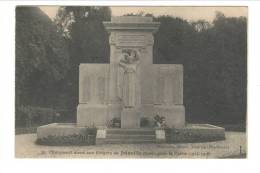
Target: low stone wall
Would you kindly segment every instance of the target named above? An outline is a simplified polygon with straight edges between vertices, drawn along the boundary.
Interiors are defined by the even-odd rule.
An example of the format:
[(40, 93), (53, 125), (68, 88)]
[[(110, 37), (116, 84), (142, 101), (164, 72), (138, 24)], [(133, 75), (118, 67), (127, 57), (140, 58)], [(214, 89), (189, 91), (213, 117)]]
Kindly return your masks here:
[(179, 129), (167, 129), (165, 130), (166, 134), (166, 142), (169, 143), (188, 143), (203, 142), (207, 142), (220, 140), (224, 140), (225, 138), (225, 129), (217, 126), (215, 126), (208, 124), (189, 124), (191, 125), (187, 125), (185, 128)]
[(62, 146), (67, 145), (95, 145), (96, 135), (96, 128), (80, 127), (79, 127), (74, 124), (67, 124), (69, 123), (63, 124), (54, 123), (48, 125), (42, 126), (37, 129), (37, 139), (36, 143), (42, 145)]
[[(42, 126), (37, 129), (37, 139), (36, 143), (43, 145), (61, 146), (68, 145), (95, 145), (96, 141), (97, 129), (95, 128), (84, 127), (80, 126), (76, 126), (76, 124), (68, 124), (54, 123), (48, 125)], [(155, 138), (163, 141), (156, 141), (165, 143), (164, 137), (165, 135), (167, 143), (188, 143), (203, 142), (207, 142), (219, 140), (225, 140), (225, 129), (221, 127), (214, 126), (209, 124), (190, 124), (181, 129), (171, 128), (166, 129), (164, 134), (164, 130), (156, 130), (156, 134)], [(128, 133), (130, 133), (129, 130), (125, 130)], [(154, 130), (156, 129), (151, 128), (150, 130)], [(120, 132), (124, 130), (124, 129), (121, 129)]]

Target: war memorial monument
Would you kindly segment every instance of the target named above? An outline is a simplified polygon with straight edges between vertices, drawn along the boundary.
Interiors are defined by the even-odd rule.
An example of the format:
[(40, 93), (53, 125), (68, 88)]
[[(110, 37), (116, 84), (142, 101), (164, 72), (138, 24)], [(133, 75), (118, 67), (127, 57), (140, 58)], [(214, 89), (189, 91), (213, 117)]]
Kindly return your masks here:
[[(166, 142), (167, 134), (165, 128), (175, 129), (177, 135), (187, 134), (192, 136), (203, 136), (210, 139), (214, 136), (214, 138), (221, 139), (225, 138), (224, 128), (219, 127), (207, 124), (197, 124), (187, 125), (185, 122), (185, 107), (183, 104), (183, 73), (184, 69), (182, 64), (153, 64), (153, 49), (154, 39), (153, 35), (158, 29), (161, 23), (153, 21), (152, 17), (121, 16), (123, 17), (112, 17), (111, 22), (103, 22), (106, 29), (109, 34), (110, 54), (110, 64), (93, 64), (81, 63), (79, 69), (79, 103), (77, 109), (77, 120), (76, 124), (63, 124), (55, 123), (39, 127), (37, 130), (37, 138), (42, 139), (51, 136), (64, 136), (76, 134), (84, 135), (85, 128), (92, 127), (97, 128), (96, 137), (96, 144), (117, 143), (161, 143)], [(107, 124), (115, 119), (120, 120), (119, 127), (112, 127)], [(163, 117), (163, 122), (155, 127), (154, 117)], [(145, 128), (140, 124), (143, 119), (147, 122)]]

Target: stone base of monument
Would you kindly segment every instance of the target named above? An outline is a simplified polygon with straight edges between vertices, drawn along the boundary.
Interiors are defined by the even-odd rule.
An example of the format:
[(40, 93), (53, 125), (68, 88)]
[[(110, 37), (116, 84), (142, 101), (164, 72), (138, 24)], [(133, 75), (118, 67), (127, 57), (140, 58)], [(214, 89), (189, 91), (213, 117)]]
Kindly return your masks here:
[(122, 110), (121, 121), (121, 128), (127, 128), (132, 129), (141, 127), (140, 126), (140, 115), (138, 111), (136, 109), (132, 108), (125, 108)]
[(188, 124), (184, 127), (186, 128), (175, 129), (173, 128), (165, 130), (166, 138), (166, 142), (169, 143), (184, 143), (203, 142), (207, 142), (221, 140), (225, 140), (225, 129), (221, 127), (216, 126), (209, 124)]
[(37, 141), (44, 145), (86, 145), (103, 144), (107, 144), (148, 143), (177, 143), (200, 142), (207, 142), (225, 139), (225, 130), (224, 128), (208, 124), (189, 124), (182, 128), (170, 128), (166, 129), (152, 128), (133, 128), (129, 129), (117, 128), (108, 128), (104, 127), (90, 128), (82, 126), (78, 126), (72, 123), (55, 123), (46, 125), (37, 128)]
[(37, 144), (48, 145), (93, 145), (95, 144), (96, 134), (96, 128), (89, 128), (81, 126), (78, 126), (74, 123), (53, 123), (47, 125), (41, 126), (37, 128)]
[(107, 122), (107, 117), (108, 107), (107, 105), (95, 104), (97, 105), (85, 104), (79, 104), (77, 108), (77, 125), (80, 126), (89, 126), (87, 127), (94, 126), (102, 126), (106, 124)]
[(221, 140), (225, 140), (225, 130), (224, 128), (208, 124), (189, 124), (182, 128), (177, 128), (159, 129), (149, 128), (127, 129), (116, 128), (108, 129), (98, 129), (97, 134), (96, 140), (96, 144), (116, 144), (139, 143), (184, 143), (203, 142), (207, 142)]

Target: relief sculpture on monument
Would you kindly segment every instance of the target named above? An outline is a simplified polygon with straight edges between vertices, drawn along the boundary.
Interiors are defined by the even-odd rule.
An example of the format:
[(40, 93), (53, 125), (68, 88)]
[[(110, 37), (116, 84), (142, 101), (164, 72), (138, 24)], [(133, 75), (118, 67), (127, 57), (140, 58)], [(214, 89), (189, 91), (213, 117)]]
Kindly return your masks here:
[[(122, 92), (122, 96), (121, 98), (123, 101), (123, 107), (135, 107), (136, 105), (136, 95), (137, 95), (136, 91), (137, 91), (136, 87), (137, 87), (141, 84), (138, 84), (138, 78), (137, 73), (139, 66), (138, 67), (140, 60), (140, 56), (139, 52), (135, 50), (128, 49), (122, 51), (122, 58), (120, 59), (119, 66), (123, 69), (123, 73), (123, 74), (118, 75), (118, 77), (123, 79), (122, 82), (121, 86), (123, 86), (121, 90), (121, 88), (118, 89), (123, 91)], [(122, 71), (122, 70), (117, 71), (119, 72)], [(120, 91), (118, 92), (121, 93)]]

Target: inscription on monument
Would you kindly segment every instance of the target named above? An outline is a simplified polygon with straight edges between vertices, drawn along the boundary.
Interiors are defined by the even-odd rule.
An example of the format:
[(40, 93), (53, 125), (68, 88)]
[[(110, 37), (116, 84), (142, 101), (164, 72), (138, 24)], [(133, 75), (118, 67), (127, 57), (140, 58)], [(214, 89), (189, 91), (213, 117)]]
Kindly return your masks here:
[(134, 46), (132, 47), (144, 46), (145, 44), (145, 35), (141, 34), (119, 34), (117, 38), (117, 46)]
[(85, 96), (83, 96), (85, 103), (90, 102), (88, 101), (92, 98), (90, 98), (91, 94), (90, 95), (91, 90), (90, 79), (89, 77), (85, 77), (84, 80), (83, 84), (84, 86), (85, 92), (83, 92), (83, 95)]
[(98, 94), (99, 102), (102, 104), (106, 103), (105, 102), (105, 78), (103, 77), (99, 77), (97, 78), (98, 82), (98, 86), (99, 90), (98, 88)]

